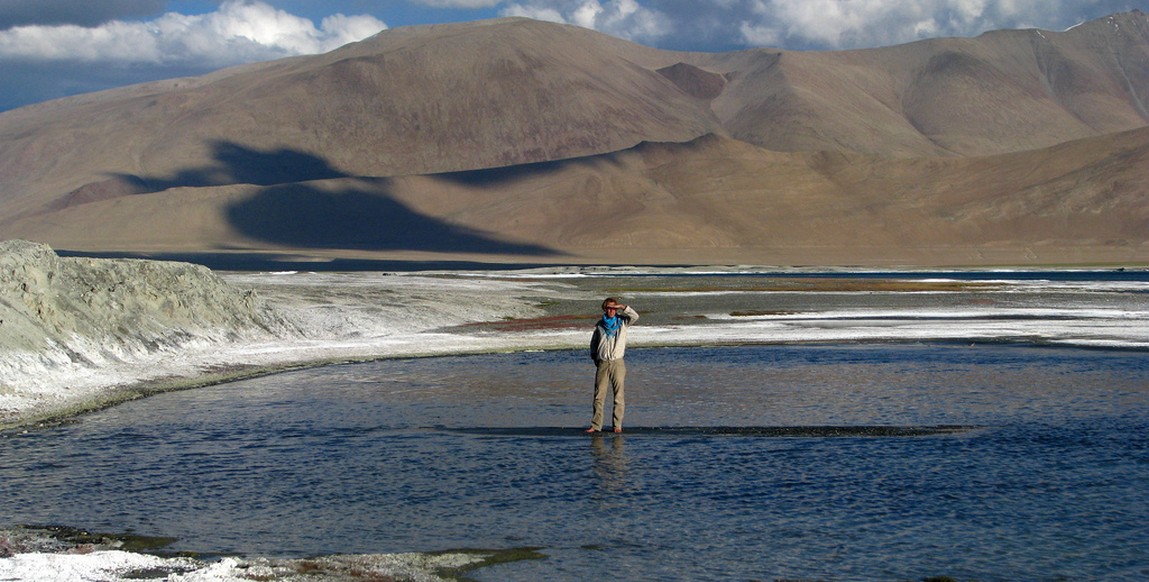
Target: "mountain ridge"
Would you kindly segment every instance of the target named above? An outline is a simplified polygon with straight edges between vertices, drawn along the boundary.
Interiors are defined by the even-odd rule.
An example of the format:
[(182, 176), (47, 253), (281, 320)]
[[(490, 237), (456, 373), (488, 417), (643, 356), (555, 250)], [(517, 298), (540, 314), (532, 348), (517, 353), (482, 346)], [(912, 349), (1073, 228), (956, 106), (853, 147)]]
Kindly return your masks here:
[[(1147, 215), (1142, 128), (1149, 124), (1149, 17), (1134, 10), (1057, 33), (1036, 30), (998, 31), (970, 39), (936, 39), (883, 48), (817, 54), (762, 49), (725, 53), (661, 51), (579, 28), (517, 18), (390, 30), (323, 55), (248, 65), (199, 78), (152, 83), (0, 113), (0, 237), (40, 240), (58, 248), (95, 251), (300, 252), (331, 257), (353, 254), (462, 254), (502, 261), (597, 261), (628, 253), (636, 263), (694, 256), (710, 262), (802, 262), (802, 249), (821, 248), (812, 259), (832, 262), (1145, 261)], [(668, 159), (658, 173), (637, 160), (658, 150)], [(1026, 179), (1051, 162), (1059, 164), (1046, 185)], [(308, 216), (325, 216), (321, 226), (307, 223)], [(940, 179), (921, 169), (941, 167)], [(1057, 250), (1038, 257), (1034, 246)], [(1038, 208), (1052, 218), (1026, 216)]]

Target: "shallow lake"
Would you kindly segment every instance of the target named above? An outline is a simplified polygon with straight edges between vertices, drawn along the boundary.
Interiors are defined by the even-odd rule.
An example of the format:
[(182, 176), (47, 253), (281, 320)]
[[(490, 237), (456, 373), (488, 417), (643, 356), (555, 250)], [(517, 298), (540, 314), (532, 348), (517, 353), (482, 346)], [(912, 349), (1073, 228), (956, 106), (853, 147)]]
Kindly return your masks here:
[(977, 580), (1136, 579), (1149, 578), (1149, 357), (1143, 352), (1015, 345), (930, 343), (630, 349), (626, 433), (586, 437), (592, 368), (584, 353), (563, 351), (399, 360), (301, 370), (132, 402), (56, 427), (0, 439), (0, 489), (5, 523), (51, 524), (179, 538), (170, 550), (281, 556), (535, 547), (547, 558), (489, 567), (472, 574), (479, 580), (578, 579), (916, 579), (938, 575)]

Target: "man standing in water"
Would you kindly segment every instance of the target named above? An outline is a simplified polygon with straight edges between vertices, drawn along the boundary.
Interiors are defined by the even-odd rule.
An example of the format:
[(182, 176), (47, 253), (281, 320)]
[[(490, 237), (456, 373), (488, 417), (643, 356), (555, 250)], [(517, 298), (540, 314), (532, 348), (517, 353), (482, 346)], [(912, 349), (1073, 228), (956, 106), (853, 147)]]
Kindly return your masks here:
[(626, 368), (623, 360), (625, 353), (628, 327), (639, 319), (639, 314), (627, 305), (622, 305), (614, 298), (607, 298), (602, 304), (603, 316), (596, 324), (590, 343), (590, 355), (596, 365), (596, 369), (592, 421), (587, 433), (601, 432), (604, 412), (605, 397), (608, 389), (613, 388), (614, 397), (612, 415), (613, 432), (622, 433), (622, 423), (625, 410), (625, 396), (624, 387)]

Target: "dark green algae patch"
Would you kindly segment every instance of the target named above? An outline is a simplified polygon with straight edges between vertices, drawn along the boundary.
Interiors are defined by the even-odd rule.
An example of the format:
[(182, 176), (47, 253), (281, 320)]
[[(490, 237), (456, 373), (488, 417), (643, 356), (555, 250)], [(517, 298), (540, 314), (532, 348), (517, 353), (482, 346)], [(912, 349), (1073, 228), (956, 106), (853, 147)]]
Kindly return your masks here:
[(477, 562), (467, 566), (458, 568), (445, 568), (437, 573), (441, 576), (463, 582), (472, 580), (465, 575), (473, 571), (492, 566), (530, 560), (544, 560), (547, 556), (539, 551), (543, 548), (531, 547), (497, 550), (464, 550), (437, 552), (431, 555), (460, 553), (467, 554), (472, 554), (482, 559)]
[(430, 575), (440, 579), (462, 582), (472, 581), (468, 574), (484, 568), (527, 560), (546, 559), (545, 555), (539, 552), (539, 548), (526, 547), (497, 550), (465, 549), (422, 553), (392, 554), (335, 555), (303, 559), (275, 559), (259, 558), (251, 561), (252, 566), (259, 568), (258, 580), (291, 582), (298, 581), (395, 581), (425, 579)]
[(176, 538), (150, 536), (127, 533), (112, 534), (91, 532), (84, 529), (58, 525), (23, 525), (0, 531), (0, 559), (21, 553), (82, 553), (106, 550), (116, 550), (159, 555), (163, 549), (175, 542)]

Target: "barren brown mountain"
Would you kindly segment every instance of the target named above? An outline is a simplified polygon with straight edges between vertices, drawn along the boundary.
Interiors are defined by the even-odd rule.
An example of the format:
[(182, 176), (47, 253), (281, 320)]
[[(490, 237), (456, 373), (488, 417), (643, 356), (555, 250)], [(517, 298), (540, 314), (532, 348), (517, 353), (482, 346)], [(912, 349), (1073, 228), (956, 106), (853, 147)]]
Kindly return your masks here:
[(1137, 10), (1084, 24), (1066, 32), (1023, 30), (857, 51), (815, 53), (762, 50), (715, 54), (658, 51), (582, 29), (521, 19), (396, 29), (323, 55), (238, 67), (199, 78), (174, 80), (75, 97), (0, 114), (0, 238), (28, 238), (73, 251), (195, 255), (206, 261), (254, 255), (267, 259), (465, 260), (531, 263), (982, 264), (1149, 263), (1149, 17)]

